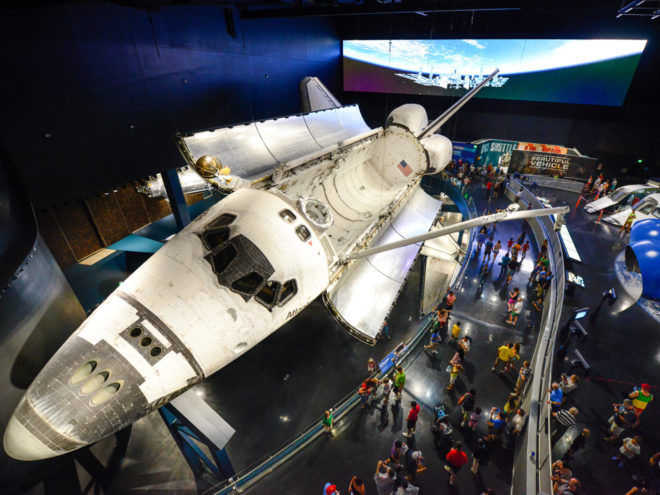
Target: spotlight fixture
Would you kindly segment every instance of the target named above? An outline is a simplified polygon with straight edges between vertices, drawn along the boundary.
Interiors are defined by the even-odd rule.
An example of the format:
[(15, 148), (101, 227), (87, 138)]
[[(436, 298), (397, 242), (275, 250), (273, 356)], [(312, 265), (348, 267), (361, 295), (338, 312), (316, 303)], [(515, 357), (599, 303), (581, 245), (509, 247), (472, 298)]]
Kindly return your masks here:
[(616, 17), (618, 18), (625, 16), (650, 17), (653, 21), (659, 17), (660, 17), (660, 12), (658, 0), (634, 0), (621, 7), (618, 11)]

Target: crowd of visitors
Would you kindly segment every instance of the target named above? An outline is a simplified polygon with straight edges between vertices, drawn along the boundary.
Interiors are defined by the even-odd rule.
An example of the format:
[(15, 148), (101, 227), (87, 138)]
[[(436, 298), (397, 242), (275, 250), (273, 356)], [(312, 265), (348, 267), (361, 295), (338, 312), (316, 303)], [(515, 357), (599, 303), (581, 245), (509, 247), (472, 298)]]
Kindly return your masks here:
[(594, 181), (593, 176), (590, 176), (583, 189), (583, 194), (590, 194), (595, 195), (595, 200), (605, 195), (614, 191), (617, 185), (617, 178), (608, 179), (607, 180), (601, 172)]
[[(444, 343), (454, 348), (452, 357), (446, 364), (446, 390), (456, 406), (452, 408), (442, 404), (436, 406), (432, 431), (436, 438), (436, 445), (444, 448), (444, 468), (448, 474), (447, 484), (454, 485), (461, 476), (465, 465), (475, 477), (489, 463), (496, 448), (513, 449), (526, 424), (526, 411), (520, 406), (532, 375), (532, 364), (522, 356), (520, 343), (507, 341), (496, 343), (492, 372), (501, 376), (510, 376), (511, 390), (497, 407), (480, 405), (476, 388), (462, 389), (463, 393), (456, 394), (456, 384), (464, 370), (473, 339), (463, 331), (462, 323), (451, 316), (458, 296), (450, 289), (436, 309), (426, 350), (432, 359), (437, 359), (439, 347)], [(521, 293), (522, 284), (509, 288), (524, 260), (531, 254), (531, 246), (524, 230), (516, 237), (498, 237), (496, 224), (481, 227), (475, 238), (475, 257), (479, 262), (478, 292), (482, 291), (496, 263), (501, 267), (497, 279), (507, 291), (505, 323), (515, 327), (526, 306), (529, 311), (526, 328), (533, 328), (541, 319), (546, 294), (554, 276), (550, 268), (547, 240), (540, 245), (527, 281), (527, 301)], [(553, 492), (565, 495), (580, 493), (581, 483), (571, 466), (580, 452), (593, 441), (591, 429), (583, 427), (582, 413), (570, 396), (581, 385), (581, 378), (575, 374), (562, 374), (548, 391), (547, 407), (551, 410), (550, 432), (552, 444), (564, 440), (565, 446), (561, 459), (553, 459), (552, 472)], [(426, 431), (417, 433), (416, 429), (422, 406), (415, 400), (411, 400), (404, 411), (405, 427), (401, 434), (406, 440), (394, 438), (387, 456), (378, 461), (373, 477), (378, 495), (400, 495), (418, 493), (426, 466), (422, 452), (415, 447), (415, 434), (428, 435)], [(649, 384), (642, 384), (622, 400), (613, 404), (606, 435), (602, 439), (616, 448), (611, 457), (617, 467), (621, 469), (636, 463), (641, 454), (642, 436), (636, 432), (640, 416), (653, 399)], [(448, 169), (454, 183), (467, 188), (482, 180), (489, 203), (504, 191), (508, 178), (496, 166), (478, 170), (466, 163), (451, 163)], [(396, 366), (392, 374), (374, 382), (371, 388), (367, 379), (363, 384), (362, 392), (377, 399), (363, 402), (363, 407), (387, 408), (392, 390), (396, 407), (401, 407), (403, 389), (406, 383), (406, 374), (401, 366)], [(616, 178), (609, 182), (601, 176), (587, 188), (603, 194), (616, 188)], [(355, 476), (348, 488), (348, 494), (364, 494), (364, 482)], [(647, 460), (652, 472), (660, 474), (660, 451)], [(629, 493), (647, 493), (644, 477), (640, 476)], [(471, 452), (465, 450), (463, 442), (451, 437), (457, 427), (471, 446)], [(332, 432), (332, 414), (326, 411), (323, 427)], [(336, 486), (327, 484), (324, 493), (339, 495)], [(486, 489), (483, 494), (496, 493), (491, 489)]]

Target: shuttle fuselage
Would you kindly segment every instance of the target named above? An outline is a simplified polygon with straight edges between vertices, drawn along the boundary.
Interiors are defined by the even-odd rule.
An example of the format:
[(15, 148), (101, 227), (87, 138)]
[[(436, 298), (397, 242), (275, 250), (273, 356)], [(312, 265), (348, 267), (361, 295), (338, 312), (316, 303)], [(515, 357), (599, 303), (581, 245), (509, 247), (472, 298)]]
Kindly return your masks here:
[(280, 172), (268, 189), (239, 188), (192, 222), (147, 261), (109, 296), (65, 343), (35, 379), (18, 406), (5, 432), (4, 445), (8, 454), (20, 460), (35, 460), (63, 454), (104, 438), (159, 407), (247, 351), (293, 317), (320, 294), (342, 271), (341, 259), (367, 245), (413, 193), (425, 171), (441, 171), (451, 158), (451, 142), (438, 134), (419, 140), (409, 129), (394, 125), (373, 131), (329, 152), (322, 152), (299, 165)]

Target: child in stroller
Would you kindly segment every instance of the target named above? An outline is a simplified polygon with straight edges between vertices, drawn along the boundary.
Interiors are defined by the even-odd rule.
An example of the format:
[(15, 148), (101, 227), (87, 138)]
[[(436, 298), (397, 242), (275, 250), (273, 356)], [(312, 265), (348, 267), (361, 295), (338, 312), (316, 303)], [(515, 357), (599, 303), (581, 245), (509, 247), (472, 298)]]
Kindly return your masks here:
[(445, 404), (441, 403), (434, 407), (436, 414), (436, 419), (432, 427), (435, 439), (436, 445), (453, 445), (453, 441), (450, 436), (453, 430), (449, 420), (448, 410)]

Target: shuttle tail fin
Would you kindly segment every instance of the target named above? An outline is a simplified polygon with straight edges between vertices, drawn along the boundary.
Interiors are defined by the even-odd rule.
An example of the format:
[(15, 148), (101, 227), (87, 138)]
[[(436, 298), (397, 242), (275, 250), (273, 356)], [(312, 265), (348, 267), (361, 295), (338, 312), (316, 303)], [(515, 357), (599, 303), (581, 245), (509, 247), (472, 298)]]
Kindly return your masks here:
[(306, 113), (341, 107), (342, 105), (317, 77), (305, 77), (299, 84), (300, 97), (302, 112)]

